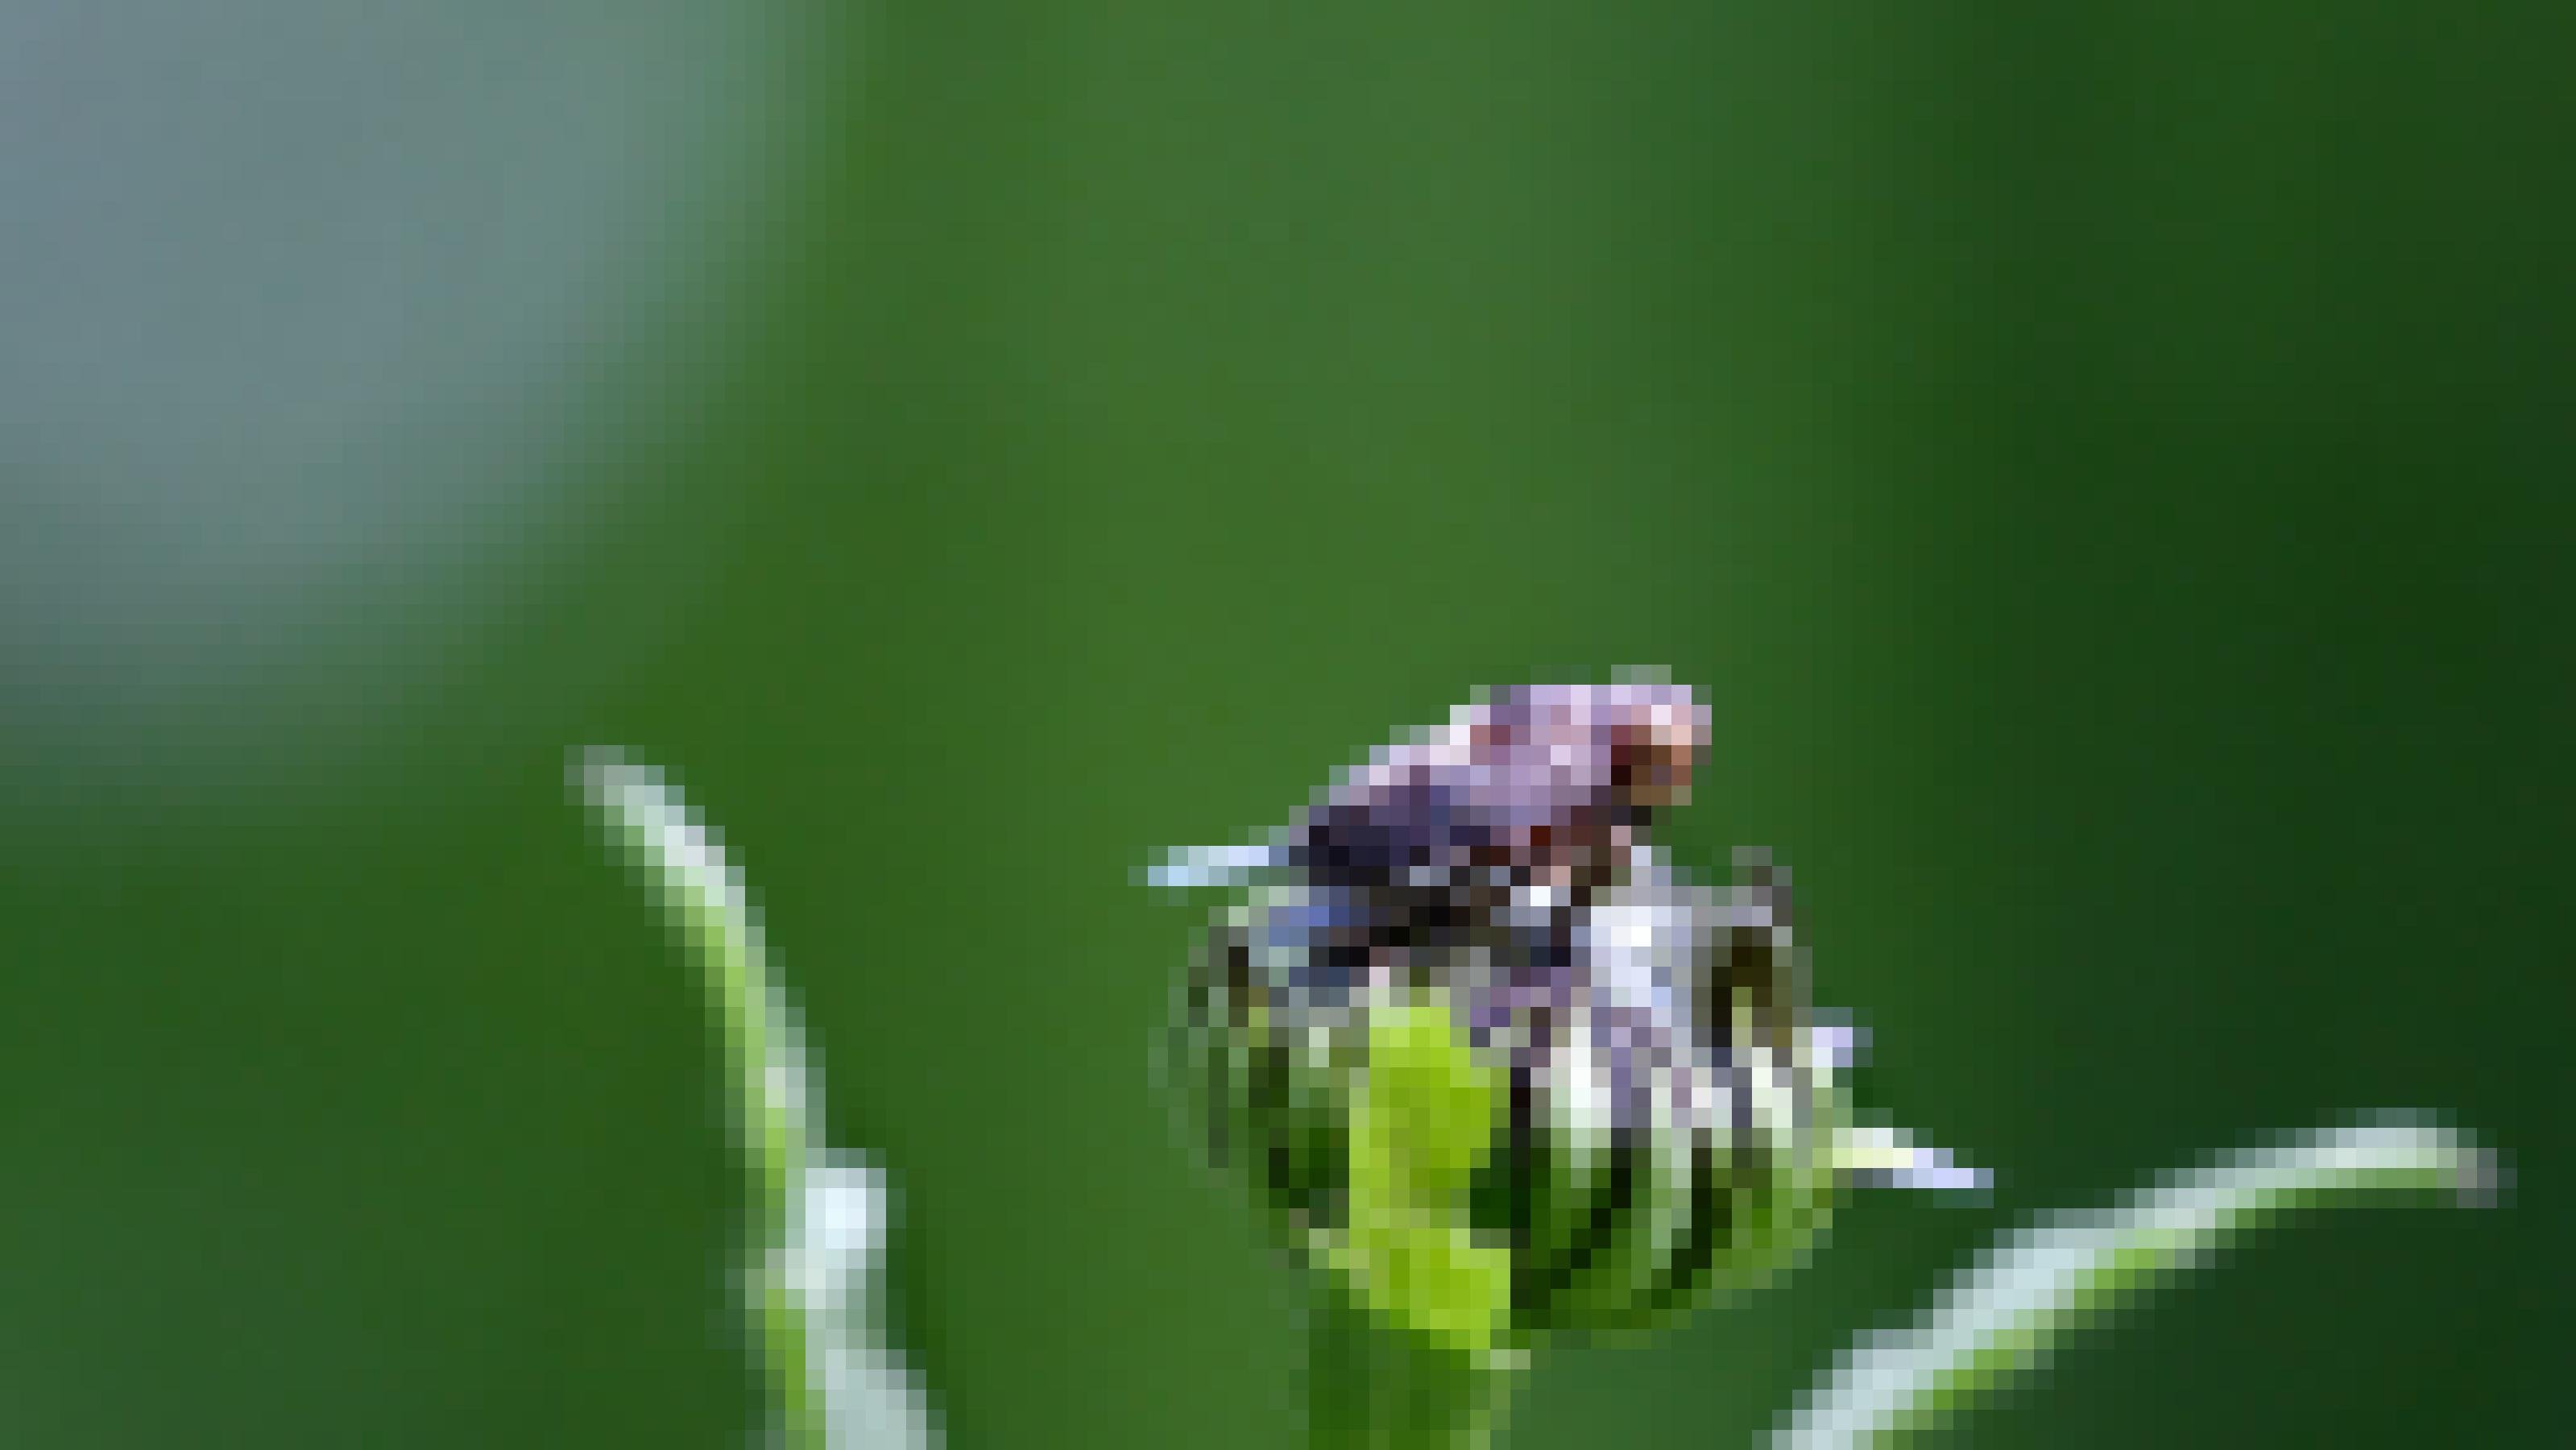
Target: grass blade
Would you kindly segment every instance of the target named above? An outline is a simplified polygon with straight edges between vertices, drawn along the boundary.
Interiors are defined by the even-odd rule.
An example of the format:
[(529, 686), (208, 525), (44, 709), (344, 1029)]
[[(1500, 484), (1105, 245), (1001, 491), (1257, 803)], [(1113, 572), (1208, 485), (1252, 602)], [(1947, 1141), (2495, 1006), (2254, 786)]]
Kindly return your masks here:
[(2066, 1216), (2010, 1237), (1952, 1285), (1919, 1324), (1896, 1335), (1869, 1337), (1849, 1351), (1775, 1440), (1776, 1450), (1827, 1450), (1886, 1445), (1937, 1423), (2039, 1361), (2058, 1338), (2248, 1230), (2294, 1208), (2387, 1190), (2438, 1190), (2476, 1201), (2491, 1195), (2497, 1178), (2493, 1160), (2450, 1130), (2417, 1120), (2391, 1118), (2315, 1133), (2293, 1142), (2240, 1153), (2216, 1166), (2161, 1183), (2110, 1213)]
[(746, 1168), (748, 1279), (776, 1442), (797, 1450), (849, 1450), (928, 1446), (928, 1422), (912, 1382), (883, 1341), (877, 1308), (887, 1200), (881, 1178), (863, 1162), (822, 1149), (819, 1096), (792, 1012), (770, 975), (746, 888), (715, 838), (657, 772), (596, 749), (581, 759), (582, 787), (663, 901), (703, 977), (712, 1015), (722, 1026), (726, 1071)]

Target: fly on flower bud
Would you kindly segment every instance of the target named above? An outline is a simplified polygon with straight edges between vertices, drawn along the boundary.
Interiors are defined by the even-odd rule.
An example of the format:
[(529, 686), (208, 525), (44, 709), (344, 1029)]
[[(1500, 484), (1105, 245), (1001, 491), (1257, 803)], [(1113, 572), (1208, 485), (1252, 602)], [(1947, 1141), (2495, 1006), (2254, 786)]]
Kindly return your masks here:
[(1639, 683), (1604, 686), (1532, 686), (1503, 690), (1456, 710), (1446, 723), (1386, 747), (1332, 785), (1268, 845), (1229, 852), (1183, 852), (1154, 877), (1158, 884), (1186, 886), (1269, 880), (1303, 887), (1305, 902), (1289, 928), (1309, 945), (1314, 985), (1329, 991), (1423, 979), (1464, 949), (1484, 948), (1524, 977), (1562, 971), (1574, 948), (1578, 923), (1595, 896), (1621, 879), (1658, 811), (1681, 802), (1709, 733), (1707, 712), (1683, 688)]
[(1889, 1176), (1947, 1165), (1892, 1135), (1854, 1136), (1834, 1090), (1840, 1038), (1814, 1027), (1783, 875), (1759, 854), (1738, 854), (1736, 883), (1724, 893), (1691, 883), (1651, 842), (1656, 814), (1682, 802), (1710, 737), (1707, 710), (1675, 685), (1621, 684), (1499, 690), (1373, 754), (1261, 847), (1182, 853), (1155, 878), (1160, 885), (1230, 885), (1245, 894), (1217, 914), (1188, 980), (1172, 1059), (1213, 1157), (1249, 1177), (1292, 1246), (1390, 1319), (1477, 1350), (1525, 1347), (1555, 1332), (1652, 1325), (1780, 1265), (1811, 1237), (1853, 1167), (1845, 1147), (1866, 1141)]
[(1452, 881), (1466, 871), (1580, 898), (1616, 879), (1631, 846), (1641, 844), (1655, 811), (1681, 802), (1709, 732), (1707, 712), (1681, 687), (1625, 683), (1606, 687), (1531, 686), (1498, 691), (1453, 713), (1446, 725), (1377, 751), (1366, 765), (1335, 784), (1288, 832), (1284, 860), (1315, 878), (1367, 885), (1434, 875)]

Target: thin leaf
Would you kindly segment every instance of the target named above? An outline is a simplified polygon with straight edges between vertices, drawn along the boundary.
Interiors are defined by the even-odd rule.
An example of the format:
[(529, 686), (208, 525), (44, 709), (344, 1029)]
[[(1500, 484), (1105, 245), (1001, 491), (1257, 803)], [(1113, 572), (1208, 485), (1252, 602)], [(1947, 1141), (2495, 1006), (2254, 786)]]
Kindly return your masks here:
[(2450, 1130), (2418, 1121), (2385, 1119), (2313, 1134), (2297, 1142), (2239, 1153), (2224, 1163), (2157, 1186), (2110, 1214), (2070, 1215), (2012, 1236), (1952, 1285), (1920, 1324), (1900, 1334), (1867, 1338), (1846, 1355), (1774, 1442), (1782, 1450), (1822, 1450), (1887, 1444), (1934, 1424), (2039, 1361), (2062, 1334), (2198, 1260), (2236, 1235), (2295, 1207), (2389, 1189), (2435, 1189), (2476, 1200), (2493, 1191), (2493, 1162)]
[(711, 1012), (722, 1025), (728, 1078), (744, 1153), (750, 1214), (748, 1266), (776, 1432), (794, 1450), (908, 1449), (931, 1444), (927, 1418), (909, 1376), (884, 1342), (877, 1314), (887, 1195), (876, 1172), (852, 1157), (826, 1154), (822, 1145), (819, 1094), (792, 1011), (770, 978), (756, 920), (741, 879), (714, 838), (656, 772), (597, 749), (582, 759), (583, 786), (661, 896), (705, 980)]

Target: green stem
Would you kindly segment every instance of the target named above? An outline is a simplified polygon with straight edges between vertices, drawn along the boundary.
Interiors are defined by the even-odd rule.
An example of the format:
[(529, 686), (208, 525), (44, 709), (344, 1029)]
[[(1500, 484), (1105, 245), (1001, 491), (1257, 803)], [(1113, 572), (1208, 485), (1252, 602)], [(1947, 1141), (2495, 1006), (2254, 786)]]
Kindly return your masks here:
[(1470, 1353), (1394, 1327), (1327, 1287), (1317, 1293), (1310, 1317), (1309, 1399), (1310, 1443), (1316, 1450), (1489, 1450), (1496, 1443), (1516, 1385), (1518, 1362), (1495, 1355)]

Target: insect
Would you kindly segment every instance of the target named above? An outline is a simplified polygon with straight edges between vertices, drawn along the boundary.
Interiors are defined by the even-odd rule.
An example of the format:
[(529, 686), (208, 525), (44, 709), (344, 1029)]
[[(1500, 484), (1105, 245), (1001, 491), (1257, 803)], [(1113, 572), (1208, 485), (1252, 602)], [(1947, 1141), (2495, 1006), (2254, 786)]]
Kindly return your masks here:
[(1624, 880), (1646, 846), (1655, 813), (1683, 802), (1709, 734), (1709, 714), (1684, 686), (1642, 683), (1503, 688), (1459, 708), (1440, 726), (1413, 731), (1343, 775), (1266, 844), (1179, 853), (1150, 879), (1176, 888), (1287, 880), (1307, 888), (1303, 909), (1277, 922), (1305, 948), (1301, 985), (1337, 992), (1371, 981), (1432, 976), (1464, 952), (1481, 949), (1522, 992), (1564, 976), (1579, 946), (1584, 915), (1603, 891)]

